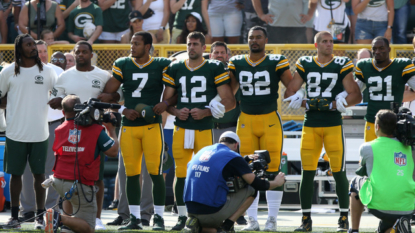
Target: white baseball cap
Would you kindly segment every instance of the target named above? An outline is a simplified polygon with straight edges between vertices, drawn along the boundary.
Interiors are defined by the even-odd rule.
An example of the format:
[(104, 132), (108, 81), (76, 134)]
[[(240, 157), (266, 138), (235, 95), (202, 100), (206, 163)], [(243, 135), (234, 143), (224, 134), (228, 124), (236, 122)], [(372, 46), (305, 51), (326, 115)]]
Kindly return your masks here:
[(234, 139), (234, 140), (240, 144), (240, 140), (237, 134), (231, 131), (227, 131), (225, 132), (220, 136), (219, 140), (219, 142), (221, 138), (225, 138), (225, 137)]
[(202, 19), (201, 15), (199, 13), (195, 12), (192, 12), (188, 15), (191, 15), (196, 18), (202, 23), (203, 22)]

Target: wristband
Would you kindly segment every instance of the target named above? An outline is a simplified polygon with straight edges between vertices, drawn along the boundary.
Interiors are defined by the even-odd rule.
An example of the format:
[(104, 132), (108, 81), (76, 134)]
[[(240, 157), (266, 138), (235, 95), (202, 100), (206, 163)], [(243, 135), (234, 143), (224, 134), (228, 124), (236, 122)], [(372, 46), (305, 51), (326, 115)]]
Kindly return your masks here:
[(169, 106), (168, 102), (166, 100), (162, 102), (164, 103), (168, 106)]
[(122, 114), (123, 110), (127, 108), (123, 105), (122, 105), (120, 109), (118, 109), (118, 113)]

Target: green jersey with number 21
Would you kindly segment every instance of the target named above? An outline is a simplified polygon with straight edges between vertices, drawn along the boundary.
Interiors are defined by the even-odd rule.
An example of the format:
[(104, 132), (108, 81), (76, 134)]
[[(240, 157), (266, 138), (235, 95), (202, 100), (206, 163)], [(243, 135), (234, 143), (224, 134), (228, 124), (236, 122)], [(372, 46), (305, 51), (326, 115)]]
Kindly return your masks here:
[[(152, 106), (154, 106), (160, 102), (161, 97), (163, 90), (162, 74), (167, 68), (171, 62), (169, 59), (157, 57), (150, 57), (150, 60), (144, 64), (137, 64), (132, 57), (126, 57), (120, 58), (115, 61), (112, 69), (113, 77), (115, 78), (123, 84), (122, 89), (125, 101), (124, 106), (128, 109), (134, 109), (136, 105), (140, 103)], [(122, 122), (122, 126), (138, 126), (149, 125), (143, 118), (138, 118), (133, 121), (129, 120), (123, 115)], [(157, 114), (154, 123), (161, 123), (161, 116)]]
[(375, 123), (375, 116), (380, 109), (390, 109), (390, 102), (396, 102), (401, 103), (403, 99), (403, 95), (406, 82), (412, 77), (415, 76), (415, 68), (410, 59), (404, 58), (395, 58), (387, 67), (381, 68), (377, 68), (374, 63), (374, 59), (369, 58), (367, 59), (363, 59), (358, 62), (355, 69), (355, 77), (365, 83), (369, 91), (369, 98), (366, 116), (365, 115), (365, 120), (372, 123)]
[[(354, 66), (350, 58), (334, 56), (330, 62), (323, 64), (319, 63), (316, 57), (308, 56), (303, 56), (296, 62), (296, 70), (306, 84), (307, 97), (308, 99), (319, 98), (327, 99), (329, 101), (334, 101), (336, 96), (344, 90), (342, 81), (346, 75), (353, 71)], [(341, 114), (338, 110), (328, 111), (310, 110), (306, 112), (304, 120), (304, 125), (308, 127), (328, 127), (342, 125), (342, 119)]]

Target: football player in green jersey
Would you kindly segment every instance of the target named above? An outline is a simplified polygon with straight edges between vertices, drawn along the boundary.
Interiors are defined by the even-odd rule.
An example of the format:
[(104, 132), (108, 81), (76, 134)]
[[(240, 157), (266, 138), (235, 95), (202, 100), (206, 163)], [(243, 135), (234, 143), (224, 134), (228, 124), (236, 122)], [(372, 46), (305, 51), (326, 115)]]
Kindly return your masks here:
[[(240, 105), (241, 113), (238, 119), (237, 129), (237, 133), (241, 141), (240, 152), (242, 156), (253, 154), (255, 150), (268, 150), (270, 155), (271, 159), (267, 172), (277, 174), (279, 170), (282, 151), (283, 137), (282, 126), (280, 117), (277, 111), (277, 104), (279, 85), (280, 80), (286, 87), (292, 78), (288, 61), (282, 54), (265, 54), (265, 46), (268, 40), (267, 33), (264, 27), (255, 26), (250, 29), (248, 36), (248, 41), (250, 50), (248, 55), (239, 55), (231, 58), (228, 65), (231, 78), (231, 85), (235, 94), (239, 88), (241, 92), (240, 99)], [(267, 191), (268, 214), (268, 218), (264, 231), (276, 231), (276, 221), (283, 194), (282, 186), (274, 190)], [(260, 227), (257, 221), (257, 217), (259, 194), (251, 206), (247, 211), (248, 219), (248, 226), (242, 229), (245, 231), (259, 231)]]
[[(125, 108), (121, 110), (123, 115), (120, 138), (121, 153), (123, 157), (127, 177), (126, 180), (126, 192), (130, 213), (130, 223), (119, 230), (142, 229), (140, 221), (140, 187), (139, 178), (141, 171), (141, 162), (144, 153), (147, 168), (153, 182), (153, 191), (154, 209), (154, 221), (153, 230), (165, 230), (163, 216), (165, 201), (165, 185), (162, 173), (162, 161), (164, 149), (164, 144), (163, 133), (160, 114), (167, 108), (168, 100), (159, 104), (163, 90), (162, 74), (167, 68), (171, 61), (164, 58), (152, 57), (148, 54), (152, 44), (152, 37), (150, 33), (146, 32), (139, 32), (134, 34), (131, 40), (131, 56), (117, 59), (114, 63), (112, 71), (113, 75), (105, 86), (104, 93), (115, 93), (122, 83), (122, 89), (125, 102), (124, 104)], [(151, 110), (153, 105), (154, 112)]]
[(357, 83), (362, 91), (367, 87), (369, 88), (369, 98), (366, 116), (365, 117), (366, 122), (365, 129), (365, 142), (371, 141), (376, 138), (374, 126), (375, 118), (376, 113), (381, 109), (390, 109), (390, 102), (396, 102), (401, 103), (403, 99), (403, 95), (406, 82), (413, 90), (415, 86), (415, 67), (409, 58), (398, 58), (390, 59), (389, 55), (390, 51), (389, 41), (384, 37), (376, 37), (372, 43), (372, 51), (374, 58), (364, 59), (361, 60), (356, 64), (354, 76), (358, 79)]
[[(297, 108), (301, 105), (306, 108), (306, 112), (302, 134), (301, 143), (302, 178), (300, 186), (300, 201), (303, 214), (302, 225), (294, 231), (312, 231), (311, 210), (314, 186), (313, 183), (316, 172), (317, 165), (323, 146), (330, 161), (330, 164), (336, 184), (336, 192), (338, 197), (340, 209), (340, 216), (337, 231), (348, 231), (348, 210), (349, 206), (348, 187), (348, 181), (345, 170), (344, 138), (342, 127), (342, 118), (339, 110), (345, 111), (344, 105), (352, 106), (360, 102), (362, 97), (358, 87), (353, 78), (353, 63), (348, 57), (339, 57), (333, 55), (333, 37), (329, 32), (323, 31), (316, 34), (315, 39), (315, 46), (317, 49), (317, 56), (304, 56), (299, 59), (296, 64), (296, 71), (293, 79), (288, 86), (285, 95), (286, 97), (291, 96), (284, 101), (292, 100), (289, 107)], [(302, 96), (298, 91), (304, 82), (306, 83), (307, 96), (307, 100), (303, 100)]]
[[(178, 223), (171, 229), (176, 231), (184, 228), (187, 218), (187, 210), (183, 198), (185, 180), (187, 173), (187, 165), (191, 158), (193, 153), (197, 153), (202, 148), (213, 144), (213, 137), (212, 130), (213, 126), (212, 115), (216, 117), (215, 109), (215, 105), (222, 105), (222, 117), (225, 111), (229, 111), (235, 107), (235, 99), (228, 83), (230, 82), (228, 74), (224, 66), (220, 61), (214, 60), (204, 59), (202, 55), (206, 48), (204, 35), (200, 32), (191, 32), (187, 38), (187, 51), (189, 59), (182, 61), (176, 61), (171, 64), (163, 75), (163, 79), (165, 86), (163, 100), (166, 100), (178, 93), (177, 106), (169, 105), (167, 111), (172, 115), (176, 116), (175, 127), (173, 134), (173, 143), (172, 148), (176, 166), (176, 173), (175, 196), (179, 214)], [(220, 102), (213, 100), (218, 93), (222, 101)]]

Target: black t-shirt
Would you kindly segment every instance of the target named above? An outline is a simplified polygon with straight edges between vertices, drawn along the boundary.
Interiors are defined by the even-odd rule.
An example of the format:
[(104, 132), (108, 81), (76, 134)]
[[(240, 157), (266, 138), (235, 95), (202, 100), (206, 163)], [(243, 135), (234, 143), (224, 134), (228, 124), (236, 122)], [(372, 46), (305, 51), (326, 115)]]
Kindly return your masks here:
[[(241, 176), (248, 173), (252, 173), (252, 172), (249, 168), (247, 162), (241, 157), (236, 157), (228, 162), (225, 166), (222, 172), (222, 175), (225, 180), (230, 177), (238, 176), (242, 177)], [(213, 207), (209, 206), (196, 202), (186, 202), (186, 206), (189, 213), (196, 214), (212, 214), (217, 212), (224, 206), (217, 207)]]

